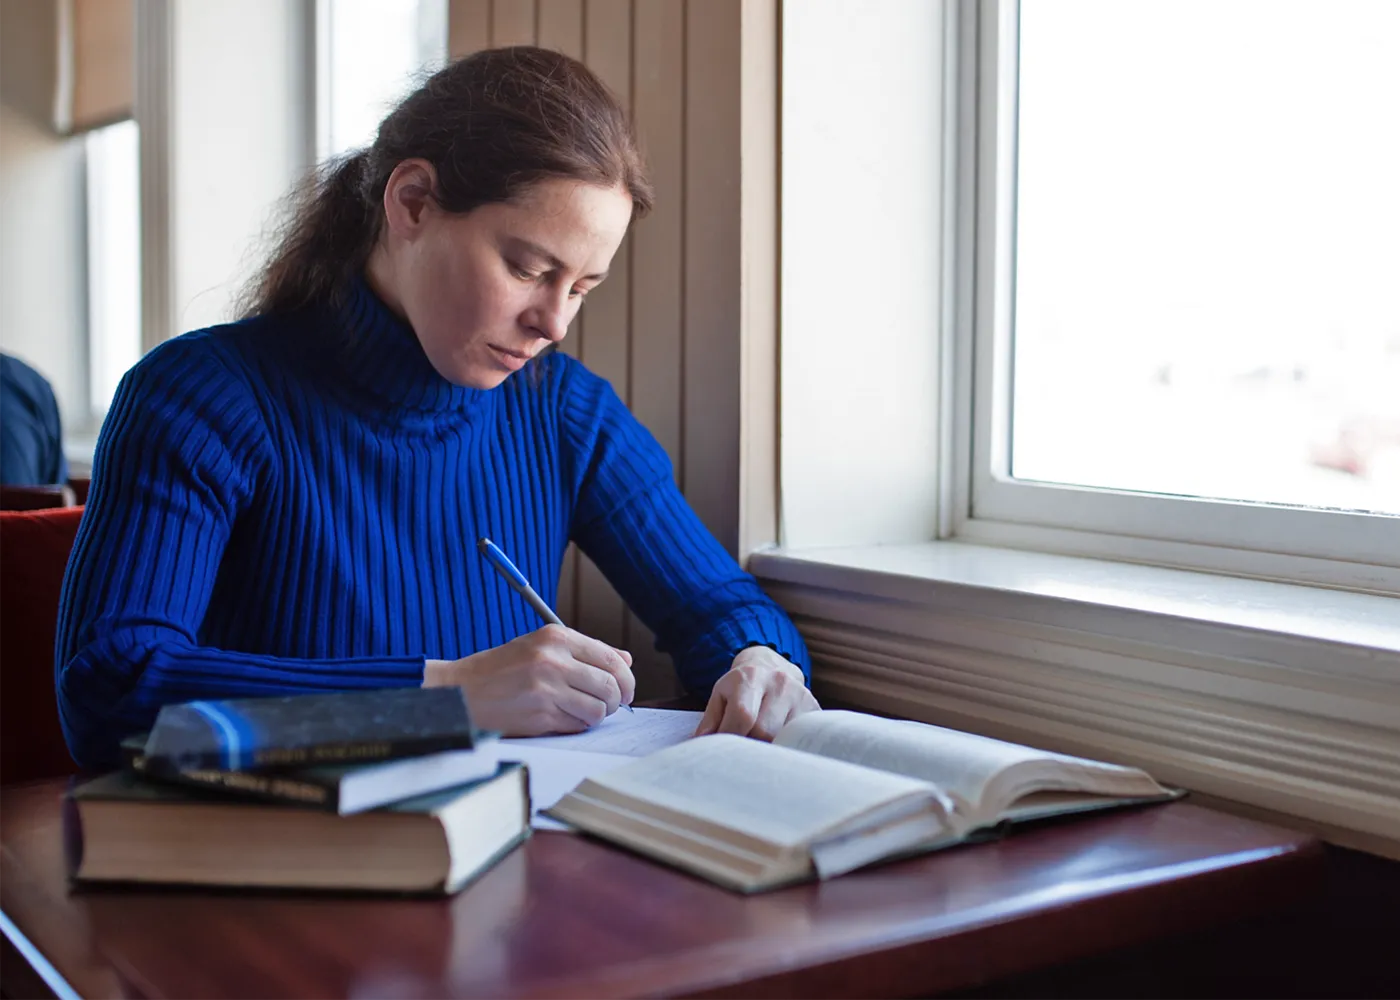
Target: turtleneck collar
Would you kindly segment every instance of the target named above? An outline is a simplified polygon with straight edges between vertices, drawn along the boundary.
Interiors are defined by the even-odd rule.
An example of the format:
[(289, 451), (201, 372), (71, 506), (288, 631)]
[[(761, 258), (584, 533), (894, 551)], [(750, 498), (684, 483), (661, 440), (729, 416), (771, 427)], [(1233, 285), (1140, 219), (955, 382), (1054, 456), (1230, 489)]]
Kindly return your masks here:
[(411, 327), (393, 312), (372, 290), (362, 277), (357, 277), (349, 290), (346, 301), (336, 312), (335, 316), (342, 363), (347, 375), (360, 387), (396, 407), (424, 413), (461, 411), (477, 406), (490, 391), (456, 385), (443, 378), (433, 367)]

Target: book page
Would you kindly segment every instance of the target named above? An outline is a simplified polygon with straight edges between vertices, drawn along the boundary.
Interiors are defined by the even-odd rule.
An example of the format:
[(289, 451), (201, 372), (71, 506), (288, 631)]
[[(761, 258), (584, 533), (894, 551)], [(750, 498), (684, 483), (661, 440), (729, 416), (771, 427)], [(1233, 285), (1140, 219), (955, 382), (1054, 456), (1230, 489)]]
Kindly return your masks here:
[(947, 792), (957, 804), (959, 815), (975, 824), (991, 823), (1022, 795), (1044, 791), (1058, 791), (1147, 796), (1165, 792), (1149, 776), (1137, 769), (1074, 757), (919, 722), (883, 718), (855, 712), (823, 711), (801, 716), (784, 727), (775, 742), (801, 750), (927, 780)]
[(774, 743), (819, 755), (857, 763), (931, 782), (954, 798), (962, 814), (971, 819), (987, 785), (1003, 770), (1025, 761), (1041, 759), (1047, 755), (1035, 749), (923, 723), (889, 719), (849, 711), (827, 710), (802, 715), (783, 728)]
[(798, 847), (888, 807), (897, 814), (897, 804), (906, 801), (911, 812), (924, 808), (945, 816), (952, 804), (924, 782), (727, 734), (696, 738), (592, 778), (588, 783), (638, 804), (636, 808), (665, 810), (751, 838), (755, 843), (780, 848)]
[(639, 757), (689, 739), (699, 723), (703, 713), (696, 711), (638, 708), (631, 712), (621, 708), (589, 730), (575, 734), (505, 739), (502, 746), (531, 746), (622, 755)]

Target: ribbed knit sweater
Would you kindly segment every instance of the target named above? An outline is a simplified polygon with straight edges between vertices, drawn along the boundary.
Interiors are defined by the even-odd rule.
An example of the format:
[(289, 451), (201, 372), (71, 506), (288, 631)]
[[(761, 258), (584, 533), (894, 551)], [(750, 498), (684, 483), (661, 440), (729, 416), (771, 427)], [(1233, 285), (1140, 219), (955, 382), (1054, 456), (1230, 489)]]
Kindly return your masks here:
[(480, 535), (496, 541), (552, 606), (566, 544), (576, 540), (670, 654), (688, 691), (705, 694), (745, 646), (768, 644), (809, 673), (806, 648), (791, 622), (703, 526), (675, 485), (668, 456), (604, 381), (562, 353), (539, 358), (489, 392), (456, 386), (435, 373), (412, 332), (361, 282), (344, 308), (292, 316), (262, 317), (187, 334), (153, 349), (123, 380), (99, 437), (89, 500), (65, 576), (55, 656), (60, 719), (75, 760), (88, 768), (112, 765), (122, 736), (150, 727), (160, 705), (187, 700), (419, 685), (426, 659), (456, 659), (506, 642), (544, 623), (476, 551)]

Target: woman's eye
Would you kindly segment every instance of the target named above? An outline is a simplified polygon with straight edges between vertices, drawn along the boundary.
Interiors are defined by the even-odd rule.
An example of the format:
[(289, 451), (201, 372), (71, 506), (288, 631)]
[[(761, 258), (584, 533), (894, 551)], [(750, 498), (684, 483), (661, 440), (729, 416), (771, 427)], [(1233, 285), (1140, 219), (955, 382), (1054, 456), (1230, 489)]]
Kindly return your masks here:
[(571, 298), (585, 299), (590, 289), (572, 288), (569, 293)]
[(540, 276), (538, 273), (515, 263), (508, 262), (508, 268), (513, 275), (522, 280), (537, 280)]

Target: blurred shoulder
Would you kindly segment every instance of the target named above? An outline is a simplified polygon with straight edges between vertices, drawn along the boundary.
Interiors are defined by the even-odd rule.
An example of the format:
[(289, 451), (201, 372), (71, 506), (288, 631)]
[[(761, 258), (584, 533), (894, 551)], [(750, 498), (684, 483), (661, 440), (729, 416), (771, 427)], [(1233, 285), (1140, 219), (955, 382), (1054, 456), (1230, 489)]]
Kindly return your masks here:
[(0, 354), (0, 383), (3, 387), (0, 397), (6, 404), (22, 402), (33, 408), (57, 404), (51, 384), (45, 376), (22, 360), (9, 354)]

